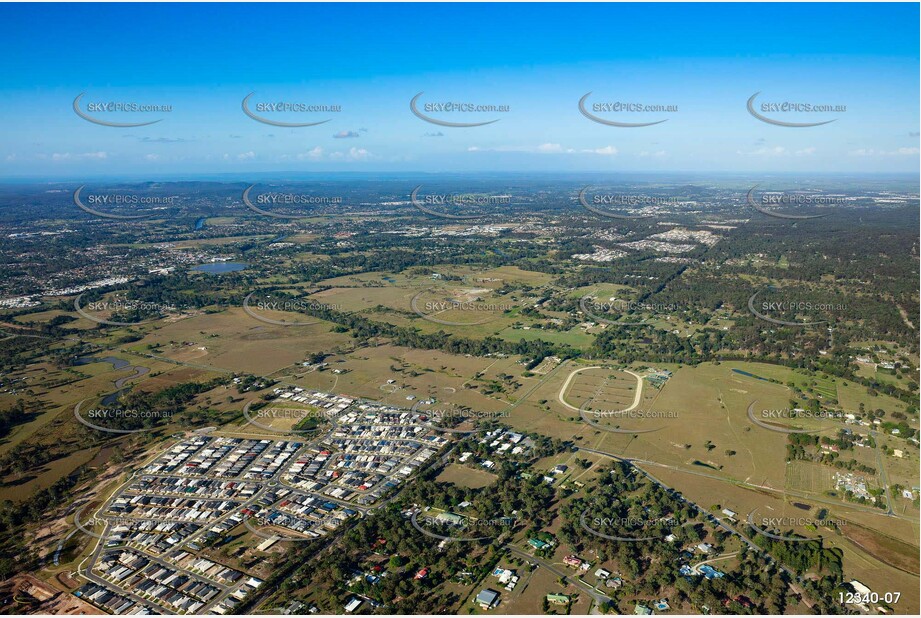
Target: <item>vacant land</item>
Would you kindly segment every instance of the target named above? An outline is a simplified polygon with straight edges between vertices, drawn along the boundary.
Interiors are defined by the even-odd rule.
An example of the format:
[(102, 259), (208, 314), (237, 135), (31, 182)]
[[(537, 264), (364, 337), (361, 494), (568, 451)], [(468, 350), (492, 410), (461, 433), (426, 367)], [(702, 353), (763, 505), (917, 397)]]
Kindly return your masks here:
[(458, 464), (449, 464), (435, 479), (437, 482), (450, 483), (463, 487), (477, 489), (491, 485), (499, 478), (496, 475), (485, 471)]

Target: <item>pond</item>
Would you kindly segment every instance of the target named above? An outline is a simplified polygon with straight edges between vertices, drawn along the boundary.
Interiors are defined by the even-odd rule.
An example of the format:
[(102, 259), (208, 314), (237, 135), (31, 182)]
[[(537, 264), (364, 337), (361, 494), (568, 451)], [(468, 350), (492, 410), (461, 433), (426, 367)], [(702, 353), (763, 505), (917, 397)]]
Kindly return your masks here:
[(197, 272), (202, 272), (208, 274), (220, 274), (245, 270), (249, 266), (248, 263), (236, 262), (214, 262), (210, 263), (202, 264), (193, 267), (191, 270)]

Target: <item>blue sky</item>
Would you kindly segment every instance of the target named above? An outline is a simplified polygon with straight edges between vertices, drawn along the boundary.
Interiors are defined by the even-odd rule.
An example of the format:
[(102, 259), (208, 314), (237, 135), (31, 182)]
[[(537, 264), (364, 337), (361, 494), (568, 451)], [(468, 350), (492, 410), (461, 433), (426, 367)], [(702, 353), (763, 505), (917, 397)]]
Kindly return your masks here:
[[(0, 177), (74, 178), (83, 175), (150, 175), (300, 171), (414, 172), (543, 171), (860, 172), (917, 172), (919, 167), (919, 8), (917, 4), (785, 4), (698, 4), (424, 5), (414, 4), (266, 5), (0, 5), (6, 52), (0, 75), (6, 125), (0, 147)], [(85, 92), (83, 103), (112, 101), (172, 105), (170, 113), (95, 113), (91, 116), (117, 122), (163, 119), (146, 127), (117, 128), (90, 123), (73, 113), (73, 99)], [(284, 128), (259, 123), (241, 112), (241, 99), (254, 91), (253, 103), (278, 101), (341, 106), (341, 112), (261, 114), (285, 122), (331, 121), (320, 126)], [(410, 113), (409, 100), (424, 90), (420, 104), (444, 101), (509, 106), (504, 113), (429, 113), (431, 117), (454, 122), (500, 121), (486, 126), (459, 128), (429, 124)], [(790, 122), (836, 121), (819, 127), (791, 128), (761, 122), (746, 111), (746, 101), (758, 91), (760, 103), (789, 102), (846, 106), (846, 111), (801, 113), (764, 111), (763, 116)], [(640, 128), (613, 127), (591, 121), (578, 112), (578, 100), (591, 90), (589, 103), (626, 102), (677, 107), (677, 112), (597, 112), (599, 117), (620, 122), (668, 121)]]

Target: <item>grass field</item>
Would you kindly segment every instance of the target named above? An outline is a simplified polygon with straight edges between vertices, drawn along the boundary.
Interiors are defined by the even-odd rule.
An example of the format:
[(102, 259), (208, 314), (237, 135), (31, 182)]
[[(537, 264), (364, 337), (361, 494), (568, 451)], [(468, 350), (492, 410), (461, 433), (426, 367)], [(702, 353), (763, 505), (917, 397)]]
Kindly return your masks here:
[[(788, 368), (760, 363), (725, 362), (720, 364), (707, 363), (694, 367), (671, 367), (675, 372), (661, 390), (646, 387), (640, 408), (668, 413), (672, 416), (654, 419), (664, 428), (656, 432), (636, 435), (621, 435), (604, 432), (577, 422), (577, 414), (556, 401), (558, 392), (570, 371), (576, 366), (571, 363), (543, 378), (543, 382), (528, 398), (510, 411), (510, 424), (519, 429), (531, 429), (566, 440), (575, 436), (577, 444), (627, 457), (642, 459), (779, 489), (787, 486), (786, 458), (787, 434), (767, 430), (752, 423), (747, 416), (748, 407), (754, 400), (758, 409), (787, 409), (792, 392), (785, 384), (791, 381), (806, 384), (812, 379)], [(839, 397), (855, 401), (865, 396), (863, 387), (839, 380), (835, 384)], [(579, 375), (577, 393), (587, 394), (601, 377), (592, 382), (581, 380), (582, 375), (601, 375), (601, 370), (593, 370)], [(876, 466), (874, 453), (869, 449), (855, 449), (853, 456), (865, 464)], [(896, 410), (905, 407), (890, 397), (877, 396), (874, 402)], [(816, 428), (843, 426), (839, 420), (813, 419)], [(734, 368), (760, 377), (777, 379), (780, 384), (737, 373)]]
[(492, 579), (493, 589), (501, 593), (499, 607), (488, 613), (503, 613), (515, 615), (539, 615), (543, 614), (542, 608), (544, 599), (549, 592), (553, 592), (571, 595), (576, 594), (580, 590), (574, 586), (561, 586), (556, 576), (547, 569), (538, 567), (532, 572), (523, 574), (522, 578), (514, 591), (507, 592), (496, 584), (496, 579), (488, 577), (484, 583), (488, 582)]
[[(541, 273), (524, 271), (514, 267), (482, 269), (467, 266), (437, 265), (432, 267), (399, 273), (376, 272), (345, 276), (324, 280), (318, 284), (330, 288), (316, 295), (316, 299), (347, 312), (360, 312), (375, 320), (418, 329), (424, 333), (447, 332), (457, 336), (481, 338), (488, 336), (497, 336), (510, 341), (541, 339), (577, 347), (589, 346), (593, 338), (577, 328), (565, 332), (532, 328), (539, 319), (523, 315), (521, 310), (532, 305), (542, 293), (538, 289), (549, 284), (551, 276)], [(507, 287), (519, 284), (534, 286), (536, 291), (524, 292)], [(441, 273), (461, 278), (448, 280), (433, 277)]]
[(567, 390), (563, 395), (567, 403), (576, 407), (594, 410), (622, 410), (632, 405), (637, 389), (637, 380), (629, 374), (622, 372), (605, 369), (590, 369), (576, 375)]
[(215, 314), (198, 316), (165, 325), (132, 346), (135, 351), (148, 352), (148, 345), (160, 346), (156, 353), (174, 360), (256, 375), (268, 375), (302, 361), (307, 354), (314, 351), (327, 351), (350, 342), (348, 335), (331, 332), (331, 324), (322, 322), (306, 326), (278, 326), (258, 321), (244, 313), (242, 307)]
[(284, 375), (286, 381), (308, 388), (369, 398), (404, 407), (410, 407), (420, 400), (434, 398), (437, 402), (484, 411), (498, 411), (508, 405), (501, 393), (487, 394), (484, 387), (501, 374), (517, 374), (523, 371), (517, 358), (484, 358), (455, 355), (431, 350), (420, 350), (388, 345), (380, 345), (328, 357), (329, 369), (323, 371), (299, 372)]
[(485, 471), (476, 469), (467, 466), (451, 463), (434, 479), (438, 482), (451, 483), (463, 487), (477, 489), (491, 485), (499, 478), (496, 475)]
[[(334, 323), (322, 322), (306, 326), (280, 326), (259, 322), (239, 308), (208, 314), (196, 312), (136, 328), (146, 336), (121, 350), (113, 342), (129, 329), (114, 330), (98, 340), (110, 354), (151, 370), (131, 384), (147, 393), (189, 380), (204, 380), (231, 372), (270, 376), (285, 383), (355, 397), (363, 397), (406, 408), (426, 398), (436, 402), (426, 407), (466, 407), (485, 412), (508, 411), (507, 421), (514, 429), (572, 441), (574, 445), (634, 459), (640, 466), (701, 504), (773, 516), (802, 516), (796, 501), (855, 522), (854, 533), (829, 540), (849, 555), (848, 573), (880, 591), (899, 585), (904, 599), (898, 610), (918, 610), (917, 594), (909, 594), (905, 563), (917, 546), (918, 508), (894, 494), (895, 518), (830, 497), (835, 469), (815, 463), (786, 460), (787, 435), (752, 424), (746, 412), (753, 401), (759, 408), (789, 408), (796, 389), (845, 410), (882, 409), (890, 416), (907, 405), (847, 380), (763, 363), (727, 362), (694, 366), (658, 365), (675, 373), (660, 389), (645, 381), (637, 411), (659, 413), (658, 417), (605, 420), (612, 428), (641, 430), (655, 424), (654, 433), (612, 433), (587, 425), (573, 408), (588, 404), (590, 410), (623, 410), (633, 405), (637, 378), (614, 366), (581, 371), (563, 388), (573, 371), (599, 363), (571, 360), (536, 375), (527, 374), (521, 357), (477, 357), (393, 346), (374, 339), (359, 344), (347, 333), (334, 333)], [(594, 338), (579, 327), (563, 332), (531, 328), (533, 318), (521, 315), (543, 292), (503, 289), (515, 285), (550, 286), (553, 276), (509, 267), (497, 269), (445, 266), (398, 273), (377, 272), (331, 279), (311, 299), (345, 311), (431, 333), (442, 330), (464, 338), (496, 335), (510, 341), (540, 339), (585, 348)], [(133, 374), (131, 369), (115, 371), (105, 362), (63, 370), (43, 363), (21, 372), (30, 395), (40, 399), (45, 412), (15, 429), (0, 444), (0, 456), (26, 440), (51, 448), (55, 440), (67, 442), (85, 430), (73, 420), (73, 404), (112, 392), (114, 380)], [(3, 478), (0, 499), (22, 499), (83, 465), (103, 466), (113, 452), (110, 444), (76, 449), (26, 476)], [(518, 566), (523, 581), (513, 593), (506, 592), (487, 576), (481, 586), (501, 590), (502, 604), (491, 613), (540, 613), (544, 595), (552, 590), (578, 596), (572, 611), (586, 613), (590, 607), (588, 595), (558, 584), (546, 568), (530, 573)], [(538, 462), (535, 469), (548, 470), (560, 462), (570, 467), (557, 483), (572, 489), (598, 475), (604, 456), (570, 449)], [(882, 463), (891, 482), (917, 486), (918, 448), (888, 434), (878, 438), (885, 447), (903, 450), (903, 458), (883, 456)], [(267, 392), (241, 394), (223, 386), (198, 396), (187, 408), (218, 411), (218, 419), (239, 418), (243, 405)], [(511, 311), (467, 312), (450, 307), (430, 312), (431, 317), (460, 324), (445, 325), (414, 315), (410, 300), (421, 291), (421, 304), (450, 301), (512, 304)], [(477, 490), (493, 484), (497, 475), (452, 463), (435, 480)], [(606, 284), (573, 290), (573, 298), (596, 292), (600, 299), (631, 297), (631, 288)], [(294, 414), (259, 419), (279, 432), (290, 430), (299, 418)], [(876, 449), (856, 449), (846, 454), (869, 466), (880, 466)], [(839, 420), (803, 421), (788, 425), (816, 429), (844, 427)], [(302, 363), (313, 352), (327, 353), (325, 369), (305, 368)], [(256, 435), (242, 422), (218, 429), (223, 435)], [(266, 318), (304, 321), (301, 315), (268, 311)], [(462, 277), (461, 282), (431, 278), (438, 271)], [(292, 404), (271, 404), (295, 412), (314, 412)], [(31, 317), (47, 321), (62, 312), (47, 311)], [(637, 362), (626, 369), (643, 374), (647, 368)], [(0, 404), (14, 403), (16, 394), (3, 394)], [(305, 291), (306, 283), (291, 283), (290, 290)], [(596, 465), (581, 469), (578, 459), (588, 459)], [(76, 325), (87, 330), (95, 324), (82, 319)], [(145, 355), (152, 354), (186, 365), (180, 366)], [(562, 523), (559, 516), (548, 530), (554, 532)], [(241, 239), (212, 239), (214, 245)], [(882, 475), (876, 475), (869, 484), (878, 487)], [(557, 559), (569, 548), (559, 547)], [(170, 425), (163, 433), (182, 428)]]

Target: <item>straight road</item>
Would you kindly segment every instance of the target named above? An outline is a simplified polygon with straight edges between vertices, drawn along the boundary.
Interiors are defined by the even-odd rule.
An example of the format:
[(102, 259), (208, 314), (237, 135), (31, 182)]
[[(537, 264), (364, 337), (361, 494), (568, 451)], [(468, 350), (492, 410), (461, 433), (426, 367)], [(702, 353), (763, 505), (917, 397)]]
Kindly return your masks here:
[(589, 585), (577, 577), (572, 577), (570, 573), (565, 572), (553, 564), (542, 559), (535, 557), (529, 553), (511, 545), (507, 547), (513, 555), (526, 561), (535, 563), (561, 578), (571, 582), (577, 587), (589, 595), (595, 602), (600, 604), (611, 601), (611, 598), (604, 594), (599, 592)]

